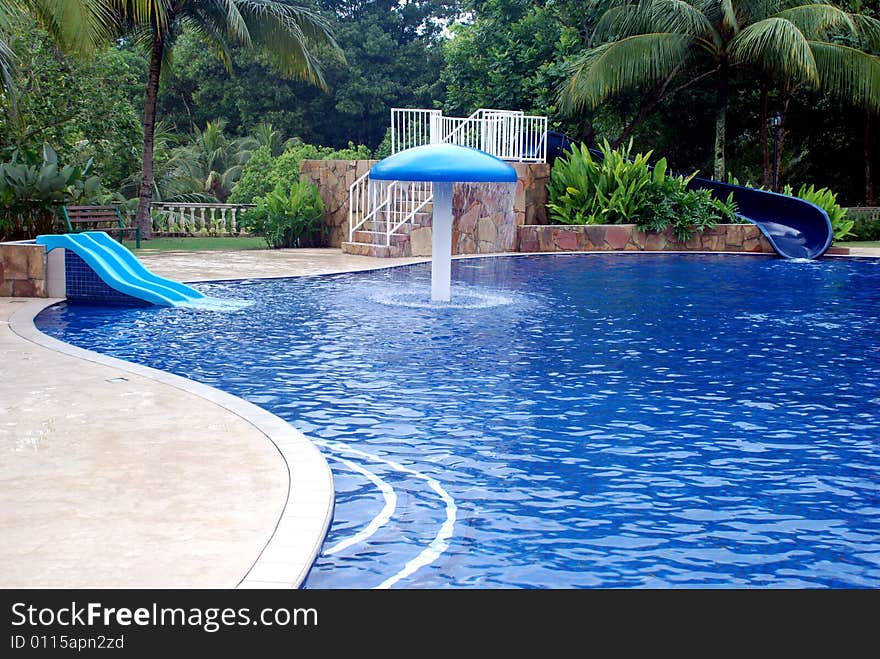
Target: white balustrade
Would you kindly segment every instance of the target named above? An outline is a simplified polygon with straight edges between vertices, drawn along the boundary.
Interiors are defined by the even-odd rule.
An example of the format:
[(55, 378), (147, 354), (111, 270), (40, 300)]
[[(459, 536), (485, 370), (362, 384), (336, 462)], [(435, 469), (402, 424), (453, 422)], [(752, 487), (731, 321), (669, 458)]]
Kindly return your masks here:
[(162, 202), (152, 204), (152, 209), (158, 212), (153, 217), (153, 231), (159, 233), (171, 233), (195, 235), (239, 235), (240, 231), (238, 220), (239, 214), (256, 205), (250, 204), (226, 204)]

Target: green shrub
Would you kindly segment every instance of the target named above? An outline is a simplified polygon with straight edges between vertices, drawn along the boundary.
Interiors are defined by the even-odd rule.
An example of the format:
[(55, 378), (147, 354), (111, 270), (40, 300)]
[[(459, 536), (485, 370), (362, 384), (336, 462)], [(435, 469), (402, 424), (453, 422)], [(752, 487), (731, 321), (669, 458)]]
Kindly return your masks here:
[(37, 234), (54, 232), (57, 209), (61, 204), (96, 202), (100, 194), (100, 179), (90, 175), (92, 164), (90, 159), (83, 167), (72, 165), (60, 165), (56, 151), (44, 143), (40, 156), (28, 153), (14, 152), (10, 161), (0, 163), (0, 240), (34, 238)]
[(575, 146), (569, 155), (555, 161), (548, 186), (548, 208), (551, 219), (563, 224), (609, 224), (634, 223), (643, 231), (664, 231), (670, 226), (679, 240), (686, 241), (697, 231), (712, 227), (719, 221), (737, 221), (732, 200), (715, 200), (707, 190), (690, 190), (686, 187), (693, 176), (685, 177), (668, 174), (666, 158), (661, 158), (652, 168), (649, 164), (651, 153), (632, 155), (632, 141), (624, 147), (612, 149), (606, 140), (600, 148), (603, 157), (595, 159), (585, 145)]
[(555, 161), (548, 186), (548, 209), (551, 219), (561, 224), (616, 224), (630, 222), (648, 202), (646, 191), (652, 180), (652, 175), (647, 163), (651, 154), (637, 154), (631, 160), (632, 141), (625, 147), (613, 150), (606, 140), (601, 148), (603, 156), (600, 160), (593, 157), (586, 145), (572, 147), (570, 154)]
[(270, 248), (281, 248), (319, 246), (326, 235), (326, 226), (323, 222), (324, 205), (316, 186), (306, 183), (293, 182), (287, 185), (277, 184), (274, 189), (264, 196), (254, 199), (258, 207), (249, 210), (242, 215), (242, 224), (251, 233), (263, 236)]
[(649, 202), (636, 218), (635, 222), (640, 230), (661, 232), (671, 227), (674, 234), (680, 242), (686, 242), (696, 233), (713, 227), (719, 222), (735, 223), (740, 221), (737, 216), (732, 194), (725, 200), (714, 198), (708, 189), (688, 189), (688, 185), (694, 174), (686, 177), (666, 174), (666, 162), (662, 159), (655, 165), (653, 184), (648, 192)]
[(272, 157), (268, 147), (261, 147), (255, 150), (243, 169), (241, 178), (234, 187), (228, 199), (228, 203), (256, 203), (255, 199), (260, 196), (265, 196), (279, 184), (286, 186), (299, 180), (300, 165), (303, 160), (311, 159), (324, 160), (336, 159), (341, 160), (361, 160), (370, 159), (371, 153), (367, 147), (349, 142), (348, 148), (338, 150), (333, 148), (301, 143), (290, 147), (277, 157)]
[(880, 220), (876, 216), (869, 213), (849, 211), (848, 215), (854, 223), (851, 232), (851, 240), (866, 241), (880, 241)]
[(825, 210), (830, 220), (833, 232), (833, 239), (837, 241), (855, 235), (852, 231), (854, 224), (853, 220), (846, 218), (847, 211), (836, 202), (837, 195), (825, 187), (817, 189), (811, 184), (810, 186), (802, 185), (797, 194), (793, 195), (793, 189), (787, 184), (784, 189), (784, 194), (791, 196), (796, 196), (814, 204)]

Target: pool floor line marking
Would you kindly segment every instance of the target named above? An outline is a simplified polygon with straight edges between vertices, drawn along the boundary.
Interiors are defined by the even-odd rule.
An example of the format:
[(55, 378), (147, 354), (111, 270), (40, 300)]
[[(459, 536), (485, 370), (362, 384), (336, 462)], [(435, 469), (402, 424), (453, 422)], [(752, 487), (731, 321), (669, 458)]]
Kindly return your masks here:
[[(351, 546), (367, 540), (389, 521), (396, 509), (397, 501), (397, 496), (392, 486), (372, 472), (354, 462), (336, 455), (330, 455), (331, 459), (338, 461), (352, 470), (362, 474), (376, 486), (382, 493), (385, 503), (381, 511), (362, 529), (358, 533), (338, 542), (328, 549), (321, 552), (326, 555), (332, 555), (338, 553)], [(329, 449), (326, 444), (315, 442)]]
[(446, 519), (435, 537), (426, 549), (406, 564), (404, 568), (378, 585), (373, 589), (388, 589), (396, 583), (437, 560), (449, 547), (449, 540), (453, 534), (457, 511), (457, 507), (454, 500), (437, 480), (419, 472), (412, 472), (422, 476), (446, 504)]
[(411, 474), (425, 481), (428, 485), (444, 502), (446, 517), (440, 529), (428, 546), (413, 559), (407, 562), (404, 568), (377, 585), (373, 589), (387, 589), (398, 582), (437, 560), (449, 547), (449, 540), (454, 532), (454, 527), (457, 516), (457, 505), (451, 496), (437, 480), (428, 475), (394, 461), (357, 449), (340, 442), (330, 442), (314, 440), (316, 444), (326, 447), (330, 451), (338, 450), (346, 452), (386, 464), (398, 471)]

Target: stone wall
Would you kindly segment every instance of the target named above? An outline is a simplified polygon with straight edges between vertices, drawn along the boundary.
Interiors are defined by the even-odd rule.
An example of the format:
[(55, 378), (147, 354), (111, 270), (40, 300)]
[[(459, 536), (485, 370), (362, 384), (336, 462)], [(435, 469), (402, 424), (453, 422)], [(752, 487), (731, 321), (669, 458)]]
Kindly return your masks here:
[(41, 245), (22, 243), (1, 243), (0, 248), (0, 297), (47, 297), (46, 275), (47, 269), (47, 257), (45, 247)]
[(300, 167), (300, 181), (312, 183), (317, 186), (325, 207), (325, 222), (329, 229), (329, 246), (339, 247), (343, 241), (348, 240), (349, 187), (375, 164), (378, 160), (302, 160)]
[[(325, 222), (330, 230), (328, 245), (338, 247), (348, 239), (349, 186), (378, 161), (303, 160), (300, 167), (300, 180), (315, 184), (318, 188), (325, 206)], [(456, 183), (454, 199), (454, 216), (457, 222), (464, 213), (471, 213), (454, 245), (461, 245), (461, 249), (468, 249), (472, 242), (475, 250), (482, 243), (495, 243), (508, 246), (494, 251), (514, 251), (516, 244), (515, 229), (503, 229), (495, 238), (485, 218), (494, 218), (493, 223), (498, 227), (499, 194), (497, 185), (473, 188)], [(502, 221), (514, 225), (546, 223), (546, 186), (551, 168), (546, 164), (512, 163), (517, 172), (518, 179), (512, 202), (512, 217)], [(430, 222), (421, 220), (413, 232), (423, 230), (413, 237), (415, 252), (423, 253), (419, 246), (430, 242)], [(483, 192), (487, 194), (483, 209), (476, 211), (473, 206)], [(476, 212), (477, 219), (484, 218), (481, 232), (477, 226), (469, 227)], [(474, 251), (463, 251), (458, 253), (486, 253)], [(482, 249), (489, 249), (488, 245), (483, 245)]]
[(517, 233), (515, 221), (514, 200), (516, 192), (520, 189), (519, 181), (515, 186), (511, 183), (459, 183), (454, 186), (453, 195), (453, 217), (452, 254), (483, 254), (515, 251), (517, 246)]
[(638, 230), (635, 225), (562, 225), (524, 226), (518, 227), (518, 252), (593, 251), (705, 251), (775, 253), (756, 225), (748, 224), (719, 224), (715, 228), (696, 234), (686, 243), (679, 242), (669, 229), (662, 233), (646, 233)]
[(537, 164), (511, 163), (517, 172), (517, 183), (514, 204), (515, 225), (519, 226), (547, 224), (546, 204), (547, 200), (547, 186), (550, 176), (550, 165), (546, 163)]

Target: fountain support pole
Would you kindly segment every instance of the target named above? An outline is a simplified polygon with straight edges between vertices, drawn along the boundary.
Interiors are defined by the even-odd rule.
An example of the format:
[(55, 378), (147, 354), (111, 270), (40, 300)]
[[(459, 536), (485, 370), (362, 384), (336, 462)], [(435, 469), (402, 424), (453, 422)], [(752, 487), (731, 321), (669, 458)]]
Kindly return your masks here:
[(453, 182), (439, 181), (434, 183), (432, 244), (431, 287), (431, 301), (451, 302), (451, 265), (452, 243), (452, 198)]

